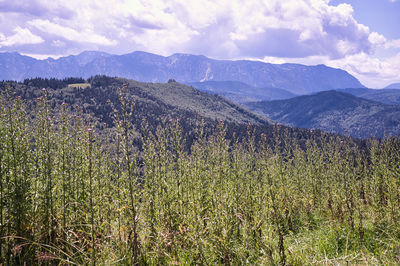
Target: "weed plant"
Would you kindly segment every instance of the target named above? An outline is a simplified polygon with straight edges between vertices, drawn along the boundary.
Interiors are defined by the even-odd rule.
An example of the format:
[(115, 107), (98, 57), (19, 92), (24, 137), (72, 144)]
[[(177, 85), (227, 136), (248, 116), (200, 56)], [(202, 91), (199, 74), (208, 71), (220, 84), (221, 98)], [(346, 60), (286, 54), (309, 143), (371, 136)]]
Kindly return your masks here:
[(141, 129), (133, 128), (134, 106), (124, 87), (118, 90), (120, 105), (114, 109), (114, 128), (106, 128), (83, 114), (78, 108), (63, 104), (59, 107), (51, 108), (46, 90), (36, 101), (34, 113), (27, 113), (23, 101), (7, 89), (0, 97), (0, 265), (75, 265), (152, 265), (167, 264), (236, 265), (375, 264), (387, 265), (400, 263), (400, 137), (388, 137), (383, 140), (369, 139), (367, 147), (362, 147), (350, 138), (319, 135), (300, 145), (277, 125), (273, 139), (268, 139), (266, 135), (256, 136), (250, 125), (246, 139), (227, 140), (224, 122), (220, 122), (211, 135), (205, 134), (203, 125), (198, 126), (196, 139), (188, 151), (179, 120), (164, 121), (154, 132), (148, 129), (145, 120)]

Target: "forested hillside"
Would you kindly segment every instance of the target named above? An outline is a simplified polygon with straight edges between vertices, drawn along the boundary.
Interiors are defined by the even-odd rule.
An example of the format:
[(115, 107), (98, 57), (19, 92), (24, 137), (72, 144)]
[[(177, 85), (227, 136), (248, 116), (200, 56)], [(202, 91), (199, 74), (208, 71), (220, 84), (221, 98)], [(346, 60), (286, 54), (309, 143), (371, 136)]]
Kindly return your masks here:
[[(250, 112), (218, 95), (211, 95), (197, 90), (189, 86), (178, 83), (172, 80), (168, 83), (143, 83), (131, 80), (101, 76), (96, 76), (86, 80), (70, 78), (65, 80), (36, 78), (26, 80), (22, 83), (11, 81), (1, 83), (3, 90), (6, 86), (10, 86), (14, 94), (26, 101), (28, 109), (32, 109), (35, 105), (35, 99), (41, 97), (43, 87), (47, 92), (50, 105), (56, 108), (65, 103), (67, 107), (91, 116), (91, 118), (101, 123), (105, 123), (107, 127), (113, 127), (113, 107), (120, 109), (117, 90), (125, 85), (127, 96), (134, 104), (135, 116), (131, 119), (136, 129), (142, 128), (144, 120), (151, 131), (155, 132), (157, 126), (171, 120), (179, 120), (184, 136), (190, 143), (194, 136), (194, 129), (203, 123), (207, 133), (222, 120), (227, 126), (227, 134), (231, 140), (234, 134), (240, 139), (245, 137), (248, 124), (253, 125), (258, 134), (264, 133), (271, 136), (273, 129), (272, 122)], [(302, 142), (311, 136), (310, 131), (302, 129), (286, 128), (290, 135)], [(80, 83), (91, 86), (82, 88)]]

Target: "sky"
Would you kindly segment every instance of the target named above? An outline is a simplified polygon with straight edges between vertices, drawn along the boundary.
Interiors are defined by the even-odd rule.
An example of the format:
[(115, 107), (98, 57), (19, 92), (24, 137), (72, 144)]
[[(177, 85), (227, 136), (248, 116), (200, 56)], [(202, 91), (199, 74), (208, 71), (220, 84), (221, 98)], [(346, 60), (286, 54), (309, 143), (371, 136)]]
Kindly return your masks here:
[(104, 0), (100, 1), (82, 0), (0, 0), (0, 52), (17, 52), (40, 59), (51, 57), (57, 58), (90, 50), (102, 51), (114, 54), (122, 54), (140, 50), (166, 56), (176, 53), (200, 54), (217, 59), (248, 59), (274, 63), (297, 63), (309, 65), (325, 64), (332, 67), (344, 69), (356, 77), (366, 86), (372, 88), (381, 88), (395, 82), (400, 82), (400, 0), (191, 0)]

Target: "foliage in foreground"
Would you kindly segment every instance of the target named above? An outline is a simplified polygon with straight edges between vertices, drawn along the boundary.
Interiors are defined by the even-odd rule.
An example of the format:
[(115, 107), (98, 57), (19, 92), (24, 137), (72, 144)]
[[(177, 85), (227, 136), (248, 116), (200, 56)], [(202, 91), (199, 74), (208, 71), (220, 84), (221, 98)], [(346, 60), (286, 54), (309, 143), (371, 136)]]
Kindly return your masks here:
[[(212, 136), (206, 136), (200, 126), (197, 138), (190, 150), (186, 150), (178, 121), (166, 123), (153, 134), (144, 124), (139, 136), (130, 123), (133, 108), (122, 89), (120, 93), (121, 111), (115, 111), (113, 130), (103, 130), (84, 118), (78, 111), (71, 113), (65, 104), (55, 111), (48, 105), (46, 91), (37, 99), (35, 119), (30, 122), (21, 99), (5, 94), (0, 99), (0, 262), (6, 265), (21, 264), (196, 264), (324, 264), (351, 263), (396, 264), (400, 258), (400, 190), (399, 186), (400, 166), (400, 139), (370, 140), (367, 149), (360, 149), (351, 139), (330, 137), (308, 141), (304, 150), (291, 138), (270, 140), (263, 136), (257, 141), (250, 127), (246, 141), (227, 142), (224, 124), (220, 123)], [(141, 142), (141, 151), (131, 145), (138, 137)], [(276, 136), (281, 135), (277, 126)]]

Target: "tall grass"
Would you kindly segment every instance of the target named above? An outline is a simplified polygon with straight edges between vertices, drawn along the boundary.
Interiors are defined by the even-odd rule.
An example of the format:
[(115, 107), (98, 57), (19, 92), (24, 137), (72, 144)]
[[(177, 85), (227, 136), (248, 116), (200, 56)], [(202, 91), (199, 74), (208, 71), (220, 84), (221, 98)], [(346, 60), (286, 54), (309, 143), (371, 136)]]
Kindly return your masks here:
[(0, 263), (5, 265), (32, 264), (89, 264), (94, 265), (125, 264), (134, 265), (157, 264), (278, 264), (282, 265), (323, 264), (395, 264), (400, 262), (400, 139), (394, 136), (383, 140), (370, 139), (365, 147), (361, 147), (348, 137), (314, 137), (301, 145), (276, 125), (274, 136), (256, 136), (250, 125), (246, 139), (227, 139), (225, 124), (221, 121), (210, 136), (204, 133), (203, 126), (198, 126), (196, 139), (188, 151), (179, 120), (164, 121), (154, 133), (144, 123), (141, 129), (134, 128), (131, 122), (134, 115), (134, 106), (126, 87), (119, 89), (120, 105), (114, 107), (114, 128), (106, 128), (85, 115), (78, 108), (65, 105), (55, 108), (51, 108), (46, 90), (36, 102), (36, 109), (31, 113), (27, 112), (21, 99), (14, 97), (11, 90), (7, 89), (0, 98)]

